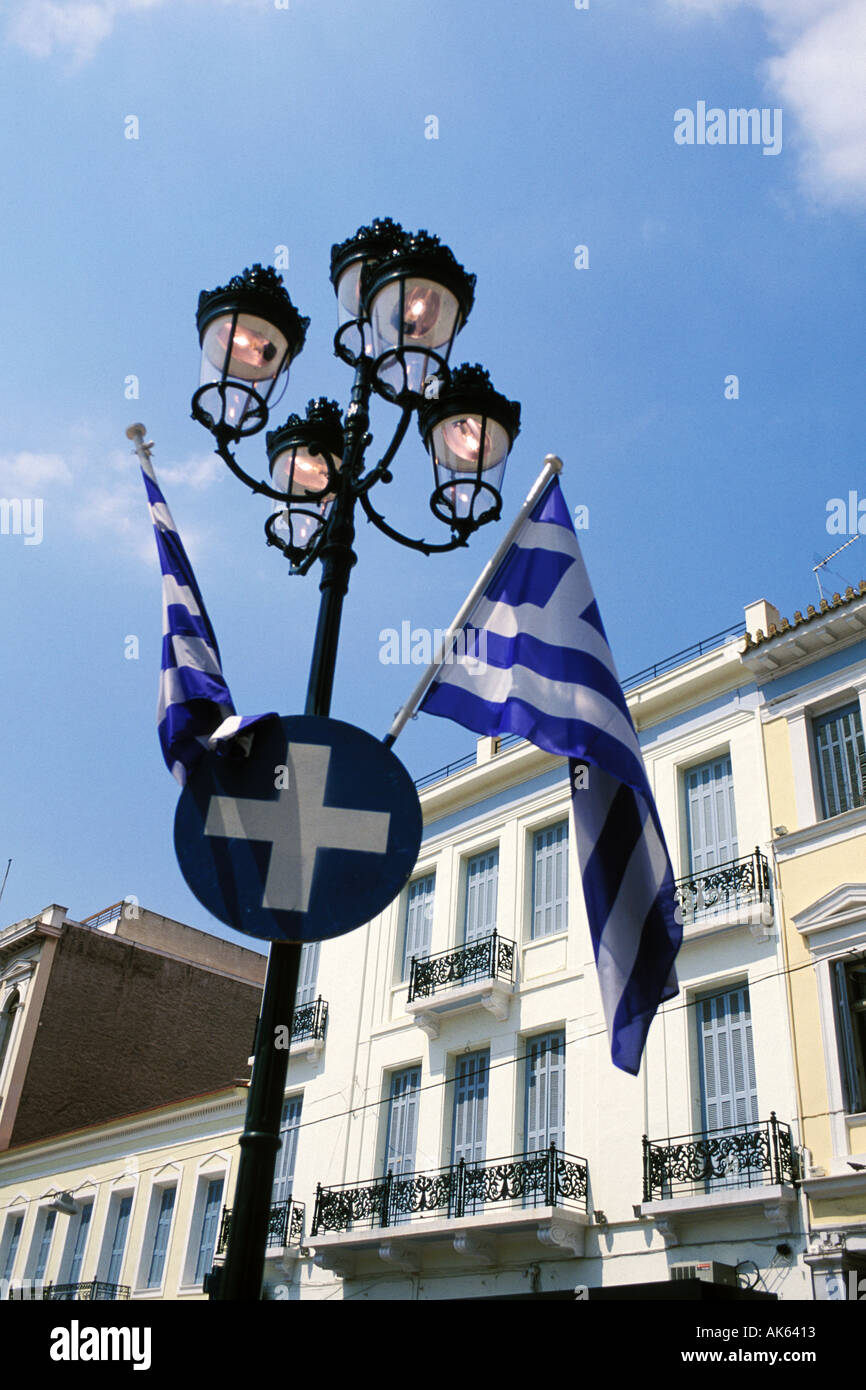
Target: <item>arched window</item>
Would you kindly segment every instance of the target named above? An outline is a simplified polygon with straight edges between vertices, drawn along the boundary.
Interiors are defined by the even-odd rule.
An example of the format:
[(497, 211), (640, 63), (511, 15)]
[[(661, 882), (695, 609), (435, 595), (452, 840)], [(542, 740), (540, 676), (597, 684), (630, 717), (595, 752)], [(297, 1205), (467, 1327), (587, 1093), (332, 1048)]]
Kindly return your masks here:
[(14, 1029), (16, 1015), (21, 1006), (19, 993), (16, 989), (10, 995), (0, 1014), (0, 1077), (2, 1077), (4, 1065)]

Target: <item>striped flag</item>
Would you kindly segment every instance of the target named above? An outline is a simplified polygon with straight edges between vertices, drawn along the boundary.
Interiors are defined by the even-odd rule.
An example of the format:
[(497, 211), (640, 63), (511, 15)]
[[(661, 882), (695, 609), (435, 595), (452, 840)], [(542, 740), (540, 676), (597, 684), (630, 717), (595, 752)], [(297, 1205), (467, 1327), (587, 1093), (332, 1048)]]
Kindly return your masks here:
[(554, 476), (526, 517), (467, 617), (464, 640), (439, 668), (419, 708), (451, 719), (482, 735), (516, 733), (553, 754), (569, 758), (578, 857), (613, 1061), (620, 1069), (637, 1074), (649, 1026), (661, 1002), (678, 993), (674, 964), (682, 936), (681, 914), (675, 901), (673, 873), (637, 738), (558, 478)]
[[(163, 642), (157, 716), (158, 733), (166, 765), (182, 786), (208, 747), (229, 751), (229, 743), (242, 731), (271, 716), (239, 717), (222, 673), (217, 642), (185, 549), (154, 473), (149, 446), (143, 444), (143, 434), (136, 447), (149, 504), (163, 579)], [(231, 751), (245, 752), (242, 738)]]

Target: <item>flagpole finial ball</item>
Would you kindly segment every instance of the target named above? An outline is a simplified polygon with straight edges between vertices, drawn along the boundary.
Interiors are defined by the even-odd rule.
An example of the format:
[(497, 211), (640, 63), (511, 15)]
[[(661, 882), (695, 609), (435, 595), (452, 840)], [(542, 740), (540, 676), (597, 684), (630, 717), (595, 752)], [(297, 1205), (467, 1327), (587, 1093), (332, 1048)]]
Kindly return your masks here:
[(129, 426), (126, 431), (127, 438), (134, 441), (138, 435), (143, 438), (146, 434), (146, 429), (143, 424), (137, 423)]
[(554, 469), (558, 473), (562, 471), (564, 465), (561, 459), (556, 454), (547, 454), (544, 459), (544, 464)]

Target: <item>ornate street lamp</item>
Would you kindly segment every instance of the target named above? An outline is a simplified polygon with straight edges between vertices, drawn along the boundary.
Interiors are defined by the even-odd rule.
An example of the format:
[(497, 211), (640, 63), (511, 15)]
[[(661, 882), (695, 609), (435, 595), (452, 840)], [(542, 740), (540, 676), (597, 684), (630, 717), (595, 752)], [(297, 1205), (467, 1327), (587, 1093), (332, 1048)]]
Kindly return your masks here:
[[(354, 562), (354, 517), (357, 503), (380, 530), (402, 545), (429, 554), (465, 546), (474, 530), (500, 517), (502, 477), (519, 425), (520, 407), (495, 391), (481, 366), (448, 369), (453, 343), (472, 309), (475, 281), (441, 242), (426, 232), (408, 233), (390, 219), (378, 219), (331, 249), (331, 278), (339, 304), (335, 354), (355, 369), (351, 400), (343, 418), (336, 402), (321, 398), (266, 435), (271, 481), (257, 481), (240, 465), (233, 450), (240, 440), (263, 429), (286, 388), (290, 364), (302, 349), (309, 321), (297, 312), (275, 270), (255, 265), (222, 288), (200, 295), (197, 320), (202, 351), (201, 381), (192, 401), (192, 414), (213, 434), (217, 454), (252, 491), (269, 497), (275, 504), (265, 526), (267, 540), (288, 558), (294, 573), (306, 573), (317, 558), (322, 561), (321, 600), (305, 707), (306, 715), (329, 715), (342, 606)], [(271, 949), (257, 1037), (226, 1262), (213, 1295), (221, 1299), (259, 1299), (263, 1272), (270, 1200), (289, 1052), (272, 1046), (275, 1030), (291, 1024), (301, 944), (274, 941)], [(378, 483), (391, 482), (393, 463), (416, 410), (421, 436), (432, 460), (434, 475), (428, 506), (449, 537), (438, 541), (412, 538), (395, 529), (373, 505), (370, 494)], [(400, 408), (393, 434), (377, 463), (366, 466), (372, 393)]]

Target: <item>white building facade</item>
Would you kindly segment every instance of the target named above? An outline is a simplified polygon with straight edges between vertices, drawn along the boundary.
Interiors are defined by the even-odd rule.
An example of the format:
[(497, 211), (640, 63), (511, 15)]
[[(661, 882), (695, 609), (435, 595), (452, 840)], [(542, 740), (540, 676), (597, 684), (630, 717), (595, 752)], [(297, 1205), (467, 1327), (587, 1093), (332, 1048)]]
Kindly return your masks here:
[[(570, 821), (566, 764), (523, 741), (480, 739), (475, 758), (433, 777), (421, 790), (425, 827), (421, 854), (407, 889), (379, 919), (354, 934), (323, 944), (306, 988), (330, 1003), (326, 1038), (297, 1045), (289, 1069), (281, 1199), (291, 1192), (306, 1205), (305, 1232), (295, 1248), (280, 1248), (268, 1264), (269, 1296), (380, 1299), (489, 1297), (668, 1281), (714, 1261), (714, 1277), (793, 1299), (811, 1298), (797, 1186), (800, 1140), (787, 1009), (784, 952), (777, 925), (769, 846), (771, 838), (758, 694), (741, 661), (742, 627), (644, 674), (628, 694), (673, 862), (686, 925), (678, 966), (680, 993), (663, 1008), (652, 1027), (641, 1073), (635, 1079), (612, 1067)], [(759, 627), (763, 605), (754, 605), (746, 619)]]

